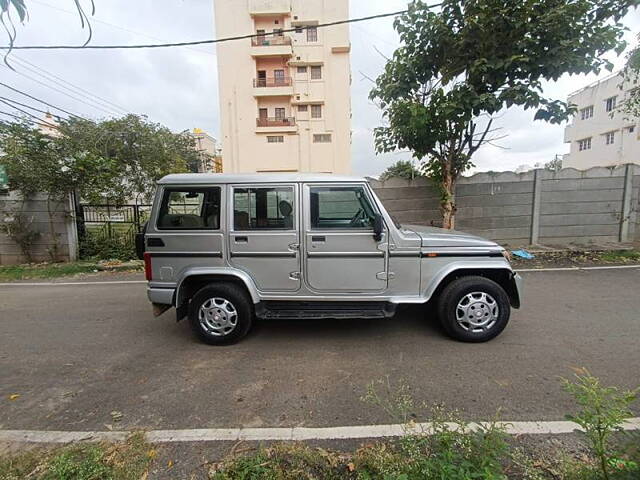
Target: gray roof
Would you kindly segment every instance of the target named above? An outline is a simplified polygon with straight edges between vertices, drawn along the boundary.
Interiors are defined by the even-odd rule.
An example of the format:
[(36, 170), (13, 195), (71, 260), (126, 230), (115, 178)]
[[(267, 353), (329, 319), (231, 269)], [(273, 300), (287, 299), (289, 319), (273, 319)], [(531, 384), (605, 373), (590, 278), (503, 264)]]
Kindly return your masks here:
[(274, 173), (252, 174), (224, 174), (202, 173), (192, 173), (188, 174), (174, 174), (168, 175), (159, 180), (157, 184), (227, 184), (250, 183), (281, 183), (304, 182), (362, 182), (367, 180), (361, 177), (328, 174), (312, 173)]

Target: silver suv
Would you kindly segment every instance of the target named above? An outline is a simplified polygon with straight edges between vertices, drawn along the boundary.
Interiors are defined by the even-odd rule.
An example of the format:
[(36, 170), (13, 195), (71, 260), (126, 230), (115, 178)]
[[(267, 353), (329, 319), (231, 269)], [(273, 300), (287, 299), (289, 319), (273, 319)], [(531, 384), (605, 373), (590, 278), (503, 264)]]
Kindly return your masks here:
[(222, 174), (180, 174), (165, 176), (159, 183), (150, 219), (145, 230), (136, 240), (139, 255), (144, 258), (149, 297), (157, 316), (171, 307), (176, 307), (178, 321), (187, 316), (197, 337), (210, 344), (230, 344), (247, 335), (254, 317), (268, 319), (393, 317), (398, 304), (424, 304), (433, 301), (444, 330), (455, 339), (471, 342), (487, 341), (498, 335), (507, 326), (511, 307), (519, 308), (521, 300), (521, 277), (511, 269), (505, 250), (495, 243), (472, 235), (430, 227), (398, 224), (388, 213), (365, 179), (317, 174), (230, 175)]

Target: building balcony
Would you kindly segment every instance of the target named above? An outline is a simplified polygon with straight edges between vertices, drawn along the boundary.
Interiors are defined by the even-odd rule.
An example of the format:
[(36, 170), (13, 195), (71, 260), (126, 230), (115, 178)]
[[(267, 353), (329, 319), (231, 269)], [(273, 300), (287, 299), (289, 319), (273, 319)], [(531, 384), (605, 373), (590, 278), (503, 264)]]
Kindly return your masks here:
[(263, 35), (251, 38), (251, 56), (256, 57), (292, 56), (292, 42), (291, 37), (283, 35)]
[(297, 132), (297, 127), (295, 118), (291, 117), (260, 117), (256, 119), (256, 133), (265, 133), (286, 132), (290, 133), (293, 132)]
[(292, 96), (294, 93), (292, 78), (288, 77), (274, 77), (272, 78), (269, 77), (265, 78), (254, 79), (253, 85), (254, 89), (253, 93), (254, 97), (277, 96)]
[(249, 0), (249, 12), (251, 16), (264, 16), (285, 15), (289, 15), (291, 11), (291, 0)]

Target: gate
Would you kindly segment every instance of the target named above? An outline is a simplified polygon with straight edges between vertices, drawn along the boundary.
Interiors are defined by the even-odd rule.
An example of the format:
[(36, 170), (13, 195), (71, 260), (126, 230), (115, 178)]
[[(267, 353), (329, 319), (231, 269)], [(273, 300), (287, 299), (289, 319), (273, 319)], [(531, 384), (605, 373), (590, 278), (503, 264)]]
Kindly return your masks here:
[(117, 240), (129, 246), (135, 246), (135, 234), (140, 232), (144, 223), (148, 220), (152, 205), (140, 205), (136, 204), (128, 205), (115, 205), (77, 204), (77, 211), (78, 231), (81, 240), (90, 235), (100, 238), (113, 240)]

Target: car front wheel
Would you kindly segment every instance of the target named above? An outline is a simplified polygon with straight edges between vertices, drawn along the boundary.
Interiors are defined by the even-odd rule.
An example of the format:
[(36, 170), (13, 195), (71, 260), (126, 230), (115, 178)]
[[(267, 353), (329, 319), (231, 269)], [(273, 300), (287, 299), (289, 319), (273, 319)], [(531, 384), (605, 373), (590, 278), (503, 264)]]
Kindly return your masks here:
[(189, 320), (193, 331), (204, 342), (214, 345), (222, 345), (235, 343), (245, 336), (251, 327), (253, 315), (250, 300), (245, 291), (234, 284), (221, 284), (208, 285), (196, 293), (189, 305)]
[(510, 305), (508, 296), (502, 287), (492, 280), (478, 276), (460, 277), (447, 285), (440, 296), (438, 303), (438, 313), (440, 321), (447, 334), (458, 340), (468, 342), (483, 342), (493, 339), (502, 332), (507, 325), (510, 315)]

